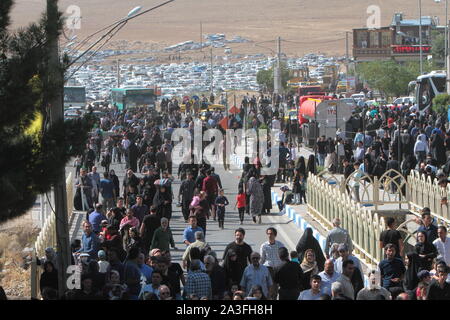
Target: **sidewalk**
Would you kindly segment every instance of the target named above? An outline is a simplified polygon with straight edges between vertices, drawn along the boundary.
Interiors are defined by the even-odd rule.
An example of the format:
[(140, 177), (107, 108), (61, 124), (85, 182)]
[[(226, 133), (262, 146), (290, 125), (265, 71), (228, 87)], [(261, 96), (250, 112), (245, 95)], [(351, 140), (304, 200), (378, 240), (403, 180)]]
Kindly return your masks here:
[[(320, 223), (316, 221), (313, 217), (308, 214), (307, 209), (307, 204), (301, 205), (286, 205), (284, 212), (280, 212), (280, 215), (285, 215), (286, 217), (294, 222), (297, 228), (304, 232), (307, 227), (312, 228), (314, 236), (319, 243), (323, 251), (325, 251), (326, 242), (326, 238), (328, 231), (323, 228)], [(286, 183), (275, 183), (271, 191), (273, 205), (277, 211), (277, 201), (282, 200), (282, 193), (280, 189)], [(366, 274), (368, 270), (374, 266), (365, 265), (365, 262), (357, 254), (356, 256), (361, 262), (364, 280), (364, 285), (367, 286), (369, 280)], [(242, 158), (235, 154), (230, 155), (232, 164), (237, 168), (241, 168), (244, 162)], [(310, 151), (301, 148), (302, 153), (306, 154)]]

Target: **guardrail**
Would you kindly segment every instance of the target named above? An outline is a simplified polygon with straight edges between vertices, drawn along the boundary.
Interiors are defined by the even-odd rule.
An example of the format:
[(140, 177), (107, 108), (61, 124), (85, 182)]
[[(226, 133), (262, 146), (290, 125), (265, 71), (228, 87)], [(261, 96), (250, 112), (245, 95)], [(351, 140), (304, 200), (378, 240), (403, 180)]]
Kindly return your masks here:
[(309, 174), (308, 181), (307, 203), (309, 213), (328, 231), (332, 229), (332, 220), (338, 217), (341, 221), (341, 226), (348, 230), (353, 242), (355, 252), (360, 255), (361, 259), (365, 260), (366, 264), (377, 265), (384, 257), (382, 249), (379, 248), (378, 243), (380, 234), (385, 228), (384, 218), (379, 216), (366, 208), (362, 208), (345, 193), (341, 193), (340, 189), (332, 186), (319, 177), (313, 174)]
[(447, 204), (441, 204), (442, 198), (450, 199), (450, 184), (445, 188), (439, 187), (437, 179), (432, 180), (429, 176), (428, 178), (416, 171), (412, 171), (408, 177), (407, 190), (407, 194), (412, 213), (419, 215), (420, 210), (426, 207), (430, 208), (432, 216), (436, 218), (438, 223), (450, 226), (450, 210)]
[[(41, 269), (37, 265), (37, 259), (45, 255), (45, 248), (50, 247), (57, 248), (56, 223), (55, 213), (49, 212), (36, 240), (32, 254), (31, 271), (31, 298), (35, 299), (39, 297), (39, 288)], [(67, 211), (68, 220), (69, 222), (73, 211), (73, 196), (74, 192), (73, 179), (73, 174), (71, 172), (66, 180)], [(46, 206), (47, 210), (53, 211), (50, 206)]]

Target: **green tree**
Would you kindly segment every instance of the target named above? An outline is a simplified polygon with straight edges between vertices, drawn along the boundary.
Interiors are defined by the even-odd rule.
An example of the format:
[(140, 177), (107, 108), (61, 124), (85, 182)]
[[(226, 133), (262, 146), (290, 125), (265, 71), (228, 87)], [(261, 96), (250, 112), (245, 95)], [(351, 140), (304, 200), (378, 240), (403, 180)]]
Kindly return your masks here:
[[(13, 5), (13, 0), (1, 0), (0, 5), (0, 106), (1, 110), (0, 125), (0, 167), (2, 171), (0, 178), (0, 200), (2, 207), (0, 214), (0, 222), (23, 214), (32, 207), (38, 195), (49, 191), (58, 177), (58, 173), (72, 157), (83, 152), (89, 131), (93, 125), (92, 116), (88, 115), (81, 119), (65, 121), (62, 120), (49, 127), (49, 103), (57, 90), (62, 90), (64, 83), (55, 83), (50, 75), (48, 66), (49, 54), (47, 35), (52, 28), (57, 28), (59, 33), (62, 25), (61, 12), (58, 18), (59, 22), (57, 26), (47, 23), (47, 18), (44, 14), (39, 22), (17, 31), (10, 31), (10, 12)], [(61, 65), (60, 73), (66, 69)]]
[(434, 31), (433, 33), (432, 31), (432, 42), (431, 47), (432, 45), (431, 51), (433, 58), (433, 60), (437, 67), (443, 67), (445, 63), (445, 36), (446, 35), (441, 32)]
[[(268, 70), (262, 70), (258, 71), (257, 76), (257, 82), (261, 87), (266, 88), (269, 92), (273, 92), (274, 90), (274, 75), (275, 65), (274, 65)], [(287, 89), (287, 82), (291, 77), (291, 72), (288, 68), (286, 64), (286, 63), (281, 62), (281, 81), (283, 88), (283, 89)]]
[(439, 94), (441, 95), (437, 95), (433, 100), (432, 108), (434, 112), (435, 112), (438, 114), (444, 114), (448, 112), (448, 107), (450, 104), (450, 95), (446, 94)]
[[(376, 61), (361, 63), (357, 65), (356, 72), (359, 76), (361, 78), (365, 80), (371, 88), (379, 90), (385, 97), (398, 97), (407, 94), (408, 84), (411, 81), (416, 79), (420, 74), (419, 62), (400, 63), (393, 60), (387, 61)], [(433, 66), (430, 62), (424, 61), (423, 66), (424, 73), (432, 70)]]
[(266, 89), (271, 92), (273, 91), (274, 87), (274, 79), (273, 72), (272, 68), (268, 70), (261, 70), (257, 72), (257, 76), (256, 78), (257, 82), (261, 87)]

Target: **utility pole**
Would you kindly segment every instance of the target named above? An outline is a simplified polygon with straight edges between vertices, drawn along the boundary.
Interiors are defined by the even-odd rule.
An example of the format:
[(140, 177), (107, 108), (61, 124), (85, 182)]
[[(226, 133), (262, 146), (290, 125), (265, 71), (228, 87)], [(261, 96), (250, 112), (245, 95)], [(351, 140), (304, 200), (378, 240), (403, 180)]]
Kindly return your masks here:
[(422, 21), (421, 4), (421, 0), (418, 1), (419, 5), (419, 36), (420, 54), (420, 75), (424, 74), (423, 73), (423, 64), (422, 39)]
[[(57, 0), (47, 0), (47, 9), (48, 23), (46, 29), (48, 39), (49, 59), (48, 65), (49, 71), (49, 76), (48, 83), (55, 85), (56, 90), (50, 101), (50, 108), (51, 126), (63, 120), (63, 92), (64, 76), (61, 71), (61, 66), (58, 48), (58, 9)], [(53, 185), (55, 201), (56, 232), (58, 255), (58, 285), (60, 297), (65, 292), (67, 275), (66, 271), (71, 261), (70, 253), (69, 234), (67, 210), (66, 188), (65, 181), (65, 170), (64, 167), (59, 170), (57, 182)]]
[(214, 81), (213, 76), (214, 78), (213, 71), (213, 48), (211, 45), (210, 50), (210, 63), (211, 69), (210, 73), (211, 79), (211, 85), (210, 83), (211, 88), (210, 89), (212, 95), (213, 93), (213, 79)]
[(277, 63), (274, 74), (274, 92), (275, 94), (279, 94), (281, 91), (281, 37), (278, 37), (277, 42), (278, 43), (277, 48), (278, 46), (277, 53)]
[(202, 23), (200, 20), (200, 46), (201, 44), (200, 48), (200, 52), (202, 52), (203, 43), (202, 28)]
[(349, 67), (349, 46), (348, 31), (346, 31), (346, 53), (345, 57), (346, 75), (346, 90), (348, 94), (350, 87), (348, 79)]
[(120, 88), (120, 59), (117, 59), (117, 88)]

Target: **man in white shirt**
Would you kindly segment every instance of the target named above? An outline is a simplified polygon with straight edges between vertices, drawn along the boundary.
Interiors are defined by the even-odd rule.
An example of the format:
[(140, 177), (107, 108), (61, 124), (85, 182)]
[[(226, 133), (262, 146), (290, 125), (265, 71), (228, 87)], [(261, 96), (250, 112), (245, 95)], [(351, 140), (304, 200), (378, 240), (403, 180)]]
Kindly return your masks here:
[(321, 286), (323, 291), (327, 294), (331, 296), (331, 287), (332, 283), (336, 282), (339, 277), (340, 277), (341, 273), (335, 271), (334, 268), (334, 263), (331, 259), (327, 259), (324, 265), (324, 271), (320, 272), (319, 275), (321, 277), (322, 281), (322, 285)]
[(439, 226), (437, 231), (438, 235), (438, 238), (433, 241), (433, 244), (436, 248), (438, 252), (437, 260), (441, 260), (443, 261), (448, 265), (450, 265), (450, 238), (447, 237), (447, 228), (444, 226)]
[[(273, 280), (274, 276), (274, 269), (283, 263), (278, 254), (279, 249), (286, 246), (282, 242), (275, 240), (277, 235), (277, 231), (274, 227), (269, 227), (266, 231), (266, 235), (268, 236), (268, 240), (261, 245), (260, 249), (261, 259), (260, 263), (268, 268), (268, 269)], [(277, 295), (277, 286), (274, 282), (270, 289), (270, 295), (273, 300), (275, 300)]]
[(281, 130), (281, 125), (279, 120), (275, 117), (273, 117), (272, 124), (272, 129), (275, 130)]

